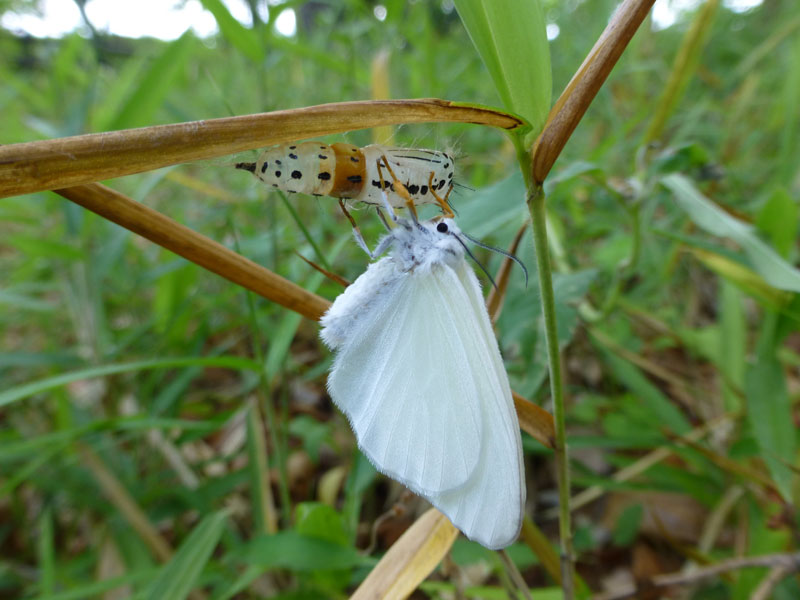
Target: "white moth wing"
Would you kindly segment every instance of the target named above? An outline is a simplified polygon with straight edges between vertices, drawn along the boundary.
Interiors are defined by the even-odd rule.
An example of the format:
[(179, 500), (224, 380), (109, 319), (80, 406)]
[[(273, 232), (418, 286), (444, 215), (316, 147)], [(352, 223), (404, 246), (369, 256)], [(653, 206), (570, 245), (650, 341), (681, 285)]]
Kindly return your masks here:
[(427, 498), (471, 539), (491, 549), (504, 548), (515, 541), (521, 529), (525, 500), (524, 473), (519, 427), (507, 377), (475, 275), (465, 262), (457, 266), (458, 276), (473, 311), (473, 320), (461, 324), (462, 333), (473, 337), (475, 341), (464, 346), (471, 355), (469, 363), (480, 362), (490, 367), (494, 384), (482, 397), (482, 409), (483, 431), (480, 443), (482, 450), (478, 466), (467, 483), (459, 489), (431, 496)]
[[(475, 311), (476, 322), (479, 326), (484, 343), (482, 346), (490, 356), (495, 375), (499, 386), (494, 390), (502, 390), (503, 394), (496, 394), (491, 398), (492, 402), (490, 409), (501, 420), (503, 429), (509, 441), (513, 441), (517, 451), (511, 454), (517, 457), (516, 463), (519, 471), (519, 481), (524, 480), (524, 467), (522, 459), (522, 452), (520, 430), (519, 424), (507, 374), (499, 349), (498, 343), (493, 330), (477, 278), (465, 261), (460, 264), (456, 270), (458, 276), (461, 281)], [(522, 502), (524, 503), (525, 493), (524, 487), (521, 491)]]
[(320, 334), (323, 341), (330, 349), (335, 350), (352, 338), (356, 324), (363, 318), (375, 318), (375, 312), (386, 308), (385, 297), (393, 295), (395, 287), (403, 275), (389, 256), (369, 265), (366, 271), (341, 293), (320, 320), (322, 327)]
[(476, 343), (484, 344), (481, 330), (474, 325), (474, 311), (469, 297), (455, 270), (439, 263), (430, 269), (403, 273), (387, 287), (392, 293), (384, 293), (368, 304), (368, 309), (355, 321), (347, 338), (339, 347), (328, 382), (331, 397), (349, 419), (362, 451), (380, 471), (399, 481), (418, 494), (429, 497), (461, 488), (473, 477), (485, 447), (485, 411), (481, 406), (497, 386), (496, 369), (487, 355), (469, 349)]

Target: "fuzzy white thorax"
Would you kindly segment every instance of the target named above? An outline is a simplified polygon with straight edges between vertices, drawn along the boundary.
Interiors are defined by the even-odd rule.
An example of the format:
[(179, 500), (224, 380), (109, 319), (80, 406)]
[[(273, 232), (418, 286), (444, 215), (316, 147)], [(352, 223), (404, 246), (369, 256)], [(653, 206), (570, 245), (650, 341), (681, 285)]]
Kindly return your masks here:
[(367, 271), (345, 290), (321, 319), (321, 338), (330, 349), (337, 349), (347, 337), (355, 324), (373, 305), (382, 303), (387, 294), (392, 293), (400, 279), (410, 273), (420, 275), (427, 274), (439, 264), (453, 268), (464, 260), (464, 247), (457, 237), (462, 232), (451, 218), (417, 222), (407, 219), (397, 219), (397, 226), (381, 239), (373, 255), (379, 255), (388, 251), (389, 255), (369, 265)]

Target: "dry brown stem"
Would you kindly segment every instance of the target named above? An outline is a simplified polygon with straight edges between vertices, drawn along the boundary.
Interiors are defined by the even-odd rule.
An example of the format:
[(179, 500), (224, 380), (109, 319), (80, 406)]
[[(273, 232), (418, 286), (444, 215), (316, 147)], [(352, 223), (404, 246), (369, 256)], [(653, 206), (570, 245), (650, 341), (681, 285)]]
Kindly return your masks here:
[(143, 205), (112, 189), (99, 183), (56, 190), (58, 194), (135, 233), (235, 283), (306, 317), (317, 321), (330, 304), (327, 300), (308, 291), (212, 240), (150, 208)]
[[(486, 300), (487, 309), (491, 319), (492, 324), (496, 326), (505, 297), (511, 270), (513, 266), (513, 260), (507, 257), (503, 261), (499, 270), (495, 278), (496, 282), (496, 286), (491, 289)], [(527, 222), (521, 225), (507, 251), (511, 254), (516, 254), (522, 238), (529, 226)]]
[(544, 129), (534, 144), (532, 152), (532, 177), (535, 184), (541, 184), (551, 169), (566, 143), (612, 69), (653, 5), (654, 0), (625, 0), (619, 7), (606, 28), (551, 110)]
[(400, 123), (445, 122), (461, 122), (485, 125), (512, 130), (524, 124), (520, 119), (498, 110), (437, 99), (361, 101), (336, 103), (274, 112), (164, 125), (0, 146), (0, 198), (39, 191), (80, 185), (192, 161), (212, 158), (270, 145), (347, 131)]

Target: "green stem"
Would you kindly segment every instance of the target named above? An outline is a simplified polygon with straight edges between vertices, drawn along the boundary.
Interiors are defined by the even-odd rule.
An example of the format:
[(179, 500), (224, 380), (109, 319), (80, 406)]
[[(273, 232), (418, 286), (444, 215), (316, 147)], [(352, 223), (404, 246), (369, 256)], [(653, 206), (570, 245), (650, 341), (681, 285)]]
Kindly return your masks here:
[(547, 238), (546, 222), (545, 199), (541, 186), (528, 186), (528, 206), (532, 222), (542, 307), (544, 319), (549, 361), (550, 383), (554, 409), (555, 431), (555, 456), (559, 498), (559, 531), (562, 548), (561, 560), (562, 586), (565, 600), (572, 600), (574, 596), (574, 555), (572, 543), (570, 506), (570, 478), (565, 426), (565, 410), (560, 355), (558, 344), (554, 294)]

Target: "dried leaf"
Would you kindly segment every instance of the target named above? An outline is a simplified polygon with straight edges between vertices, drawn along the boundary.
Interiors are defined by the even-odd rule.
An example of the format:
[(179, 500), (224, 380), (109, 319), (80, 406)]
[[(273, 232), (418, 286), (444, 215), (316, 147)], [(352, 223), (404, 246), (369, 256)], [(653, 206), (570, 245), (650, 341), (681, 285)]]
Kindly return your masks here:
[(432, 508), (419, 518), (387, 552), (351, 597), (351, 600), (380, 599), (404, 599), (413, 592), (421, 582), (425, 580), (450, 549), (459, 532), (443, 514)]

